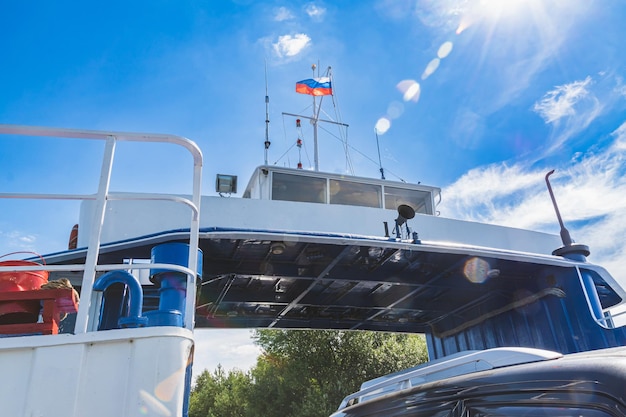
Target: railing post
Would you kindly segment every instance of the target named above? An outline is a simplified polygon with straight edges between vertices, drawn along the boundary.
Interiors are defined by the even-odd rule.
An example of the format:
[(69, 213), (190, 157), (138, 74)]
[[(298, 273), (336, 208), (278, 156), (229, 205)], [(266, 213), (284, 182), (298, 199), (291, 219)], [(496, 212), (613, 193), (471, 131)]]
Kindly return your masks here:
[(75, 334), (86, 333), (88, 329), (90, 307), (92, 302), (92, 296), (100, 245), (101, 234), (106, 210), (106, 201), (109, 189), (112, 165), (115, 150), (116, 140), (115, 136), (109, 136), (106, 141), (105, 150), (101, 171), (99, 184), (91, 226), (89, 233), (89, 239), (88, 250), (86, 258), (81, 287), (81, 301), (76, 319)]

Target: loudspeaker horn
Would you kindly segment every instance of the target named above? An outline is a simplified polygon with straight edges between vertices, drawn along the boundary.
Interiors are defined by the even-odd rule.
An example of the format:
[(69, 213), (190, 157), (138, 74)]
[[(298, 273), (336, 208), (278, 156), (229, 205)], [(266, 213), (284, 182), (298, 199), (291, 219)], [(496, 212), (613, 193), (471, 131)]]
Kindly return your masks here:
[(414, 210), (410, 205), (400, 204), (397, 209), (398, 213), (398, 218), (396, 219), (396, 223), (397, 225), (401, 225), (405, 223), (406, 221), (415, 217), (415, 212)]

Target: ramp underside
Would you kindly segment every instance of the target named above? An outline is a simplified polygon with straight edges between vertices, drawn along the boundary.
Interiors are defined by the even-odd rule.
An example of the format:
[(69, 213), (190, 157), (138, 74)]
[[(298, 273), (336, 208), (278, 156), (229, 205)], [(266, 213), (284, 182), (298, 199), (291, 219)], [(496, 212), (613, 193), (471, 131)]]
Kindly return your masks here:
[[(496, 317), (526, 310), (534, 303), (541, 300), (559, 300), (567, 297), (567, 291), (561, 283), (574, 269), (548, 265), (518, 259), (457, 248), (442, 249), (427, 245), (342, 236), (289, 235), (266, 233), (209, 231), (201, 232), (200, 248), (203, 252), (203, 276), (199, 285), (196, 313), (196, 328), (288, 328), (342, 329), (429, 333), (441, 338), (446, 338)], [(161, 242), (177, 240), (176, 233), (102, 247), (99, 263), (114, 263), (130, 258), (149, 258), (151, 247)], [(622, 299), (604, 283), (596, 282), (603, 308), (615, 304)], [(56, 255), (57, 263), (72, 263), (80, 261), (81, 251)], [(156, 289), (147, 286), (143, 288), (146, 295), (146, 309), (151, 309), (150, 300)]]

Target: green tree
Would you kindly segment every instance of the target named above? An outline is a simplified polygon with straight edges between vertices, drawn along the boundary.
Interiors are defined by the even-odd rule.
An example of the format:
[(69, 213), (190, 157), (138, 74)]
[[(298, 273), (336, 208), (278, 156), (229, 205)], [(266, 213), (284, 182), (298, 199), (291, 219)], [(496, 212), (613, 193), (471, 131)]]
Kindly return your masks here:
[[(262, 347), (265, 354), (259, 358), (256, 368), (251, 371), (254, 381), (251, 392), (255, 399), (252, 403), (252, 407), (264, 407), (255, 415), (272, 416), (307, 417), (327, 416), (333, 412), (345, 396), (358, 390), (361, 383), (367, 380), (425, 362), (427, 357), (424, 337), (414, 335), (368, 332), (354, 332), (321, 330), (309, 331), (283, 330), (260, 330), (255, 332), (255, 342)], [(284, 404), (279, 412), (270, 406), (262, 403), (271, 399), (261, 395), (271, 383), (274, 396), (271, 400)]]
[(425, 340), (422, 336), (388, 333), (310, 330), (257, 330), (254, 335), (255, 341), (264, 351), (248, 374), (237, 370), (226, 373), (220, 366), (213, 374), (205, 371), (197, 378), (190, 399), (190, 417), (327, 417), (335, 410), (345, 396), (358, 390), (361, 382), (422, 363), (427, 360)]
[(196, 380), (195, 386), (192, 390), (189, 403), (189, 417), (247, 417), (249, 392), (252, 381), (250, 375), (239, 370), (232, 370), (227, 373), (219, 366), (214, 372), (210, 373), (206, 370), (201, 373)]

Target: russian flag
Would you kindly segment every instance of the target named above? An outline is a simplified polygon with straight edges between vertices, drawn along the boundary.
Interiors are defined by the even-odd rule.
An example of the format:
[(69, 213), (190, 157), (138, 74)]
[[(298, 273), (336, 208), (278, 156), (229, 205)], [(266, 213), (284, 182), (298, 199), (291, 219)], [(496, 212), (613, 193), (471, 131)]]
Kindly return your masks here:
[(317, 96), (332, 95), (332, 91), (331, 82), (329, 77), (322, 77), (320, 78), (308, 79), (296, 82), (296, 92), (301, 94), (305, 94)]

